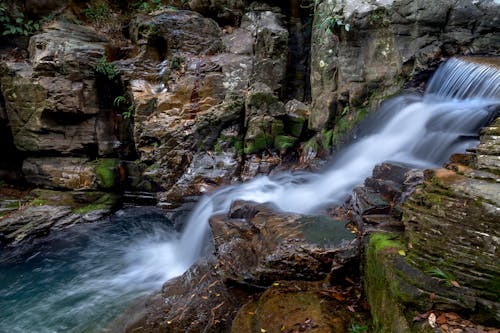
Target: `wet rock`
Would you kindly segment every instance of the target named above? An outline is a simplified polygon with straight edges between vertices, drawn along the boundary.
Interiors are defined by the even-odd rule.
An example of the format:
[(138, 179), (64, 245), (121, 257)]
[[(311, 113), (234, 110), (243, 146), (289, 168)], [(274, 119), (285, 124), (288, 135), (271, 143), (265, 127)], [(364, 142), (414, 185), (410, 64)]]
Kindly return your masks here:
[(272, 281), (280, 279), (291, 280), (295, 279), (314, 280), (321, 280), (328, 274), (342, 267), (356, 258), (357, 254), (358, 243), (353, 234), (345, 228), (345, 223), (333, 220), (325, 216), (309, 216), (296, 214), (276, 213), (269, 206), (237, 202), (232, 205), (229, 215), (219, 215), (211, 218), (210, 223), (214, 237), (217, 256), (224, 279), (244, 284), (257, 285), (269, 285)]
[(141, 319), (129, 325), (125, 332), (193, 332), (211, 332), (216, 333), (229, 331), (232, 320), (239, 308), (247, 300), (248, 292), (235, 286), (228, 285), (223, 282), (217, 261), (214, 257), (209, 257), (194, 265), (185, 273), (181, 276), (173, 279), (164, 284), (161, 292), (148, 300)]
[(249, 31), (255, 36), (254, 49), (254, 71), (252, 75), (252, 83), (260, 82), (265, 84), (270, 87), (272, 91), (278, 92), (282, 85), (286, 75), (286, 66), (288, 51), (288, 31), (281, 22), (282, 18), (281, 14), (268, 10), (262, 11), (251, 11), (245, 14), (242, 20), (241, 27)]

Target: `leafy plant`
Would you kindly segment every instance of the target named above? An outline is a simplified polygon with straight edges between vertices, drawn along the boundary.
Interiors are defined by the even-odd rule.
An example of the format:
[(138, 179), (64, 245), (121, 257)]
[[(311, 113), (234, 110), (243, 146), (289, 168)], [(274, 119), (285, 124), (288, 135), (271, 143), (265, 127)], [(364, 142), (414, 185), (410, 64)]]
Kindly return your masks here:
[(442, 270), (436, 267), (431, 267), (433, 268), (429, 268), (426, 272), (431, 276), (439, 279), (444, 281), (447, 286), (450, 287), (454, 286), (455, 287), (460, 287), (460, 286), (453, 276), (449, 273)]
[(132, 5), (135, 10), (140, 12), (147, 13), (154, 11), (161, 10), (166, 8), (164, 4), (163, 5), (162, 0), (151, 0), (149, 1), (138, 1), (136, 2)]
[(108, 62), (105, 56), (103, 56), (96, 65), (95, 67), (95, 71), (105, 76), (110, 80), (113, 80), (117, 75), (115, 68), (113, 64)]
[(368, 327), (364, 325), (356, 324), (358, 323), (352, 323), (350, 328), (349, 329), (349, 333), (365, 333), (368, 331)]
[(108, 20), (111, 14), (110, 8), (106, 2), (102, 1), (94, 1), (87, 4), (87, 8), (84, 9), (83, 12), (87, 19), (99, 25), (101, 25)]
[(18, 11), (17, 6), (13, 9), (8, 7), (4, 4), (0, 2), (0, 23), (2, 27), (2, 35), (22, 35), (27, 36), (32, 34), (37, 31), (40, 27), (39, 22), (34, 21), (25, 17), (23, 13)]
[(326, 35), (333, 34), (337, 27), (343, 27), (345, 31), (349, 31), (350, 29), (350, 24), (344, 22), (344, 18), (340, 16), (336, 15), (329, 15), (320, 22), (317, 27), (321, 30), (326, 29)]
[(134, 105), (130, 102), (128, 98), (122, 95), (120, 95), (115, 98), (113, 102), (113, 106), (120, 108), (123, 106), (128, 106), (125, 111), (121, 113), (124, 119), (128, 119), (131, 118), (134, 113), (135, 109)]

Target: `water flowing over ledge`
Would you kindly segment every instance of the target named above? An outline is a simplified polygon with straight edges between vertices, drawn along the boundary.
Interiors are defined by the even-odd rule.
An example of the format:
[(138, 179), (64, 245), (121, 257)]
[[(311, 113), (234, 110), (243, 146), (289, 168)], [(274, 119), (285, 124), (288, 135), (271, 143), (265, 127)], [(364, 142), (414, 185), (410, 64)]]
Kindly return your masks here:
[(320, 173), (284, 173), (271, 177), (263, 176), (246, 183), (225, 187), (200, 199), (182, 233), (177, 235), (161, 221), (149, 222), (151, 217), (128, 218), (119, 214), (115, 219), (124, 219), (110, 225), (79, 226), (80, 232), (72, 230), (74, 236), (67, 235), (50, 245), (50, 251), (39, 251), (34, 256), (13, 262), (4, 257), (0, 261), (0, 311), (3, 315), (0, 321), (0, 331), (19, 332), (40, 332), (96, 330), (122, 309), (118, 304), (125, 305), (137, 296), (160, 287), (166, 280), (182, 273), (202, 255), (209, 232), (208, 220), (211, 215), (227, 211), (234, 200), (245, 200), (271, 203), (279, 210), (303, 213), (313, 212), (328, 204), (341, 203), (355, 186), (371, 173), (374, 165), (388, 160), (425, 168), (441, 165), (454, 152), (459, 152), (476, 145), (478, 130), (486, 124), (500, 104), (500, 75), (498, 70), (484, 65), (452, 59), (440, 67), (432, 79), (424, 96), (401, 96), (386, 102), (378, 112), (366, 122), (360, 136), (348, 147), (338, 154), (327, 169)]

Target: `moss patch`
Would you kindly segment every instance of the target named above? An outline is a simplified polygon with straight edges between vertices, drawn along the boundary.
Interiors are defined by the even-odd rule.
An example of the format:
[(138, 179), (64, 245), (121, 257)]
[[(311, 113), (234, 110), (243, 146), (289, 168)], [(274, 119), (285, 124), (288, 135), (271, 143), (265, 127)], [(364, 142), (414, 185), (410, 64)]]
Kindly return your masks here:
[(293, 137), (284, 135), (277, 135), (274, 140), (274, 147), (277, 149), (285, 149), (293, 147), (297, 141), (297, 139)]
[(98, 179), (98, 183), (101, 188), (108, 189), (112, 188), (116, 185), (118, 166), (118, 159), (101, 159), (97, 161), (96, 170), (95, 168)]
[(101, 210), (110, 210), (114, 208), (118, 202), (118, 196), (114, 194), (108, 193), (107, 193), (103, 195), (96, 201), (87, 205), (74, 209), (73, 212), (77, 214), (84, 214), (88, 213), (92, 211)]
[(379, 233), (371, 235), (366, 254), (366, 272), (365, 287), (372, 314), (374, 330), (376, 332), (410, 332), (409, 326), (404, 315), (404, 310), (391, 290), (398, 289), (397, 287), (390, 285), (395, 283), (394, 275), (391, 269), (391, 257), (398, 255), (399, 250), (403, 249), (402, 243), (398, 240), (396, 235), (390, 234)]

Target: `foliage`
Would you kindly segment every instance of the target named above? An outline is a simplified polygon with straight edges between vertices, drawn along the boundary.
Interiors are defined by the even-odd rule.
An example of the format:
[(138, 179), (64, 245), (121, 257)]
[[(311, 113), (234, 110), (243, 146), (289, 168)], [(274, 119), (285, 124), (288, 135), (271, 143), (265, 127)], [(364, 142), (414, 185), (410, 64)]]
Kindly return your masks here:
[(433, 277), (437, 278), (444, 281), (447, 286), (450, 287), (454, 286), (455, 287), (460, 287), (458, 283), (455, 279), (450, 273), (443, 271), (440, 269), (436, 267), (431, 267), (433, 268), (429, 268), (426, 272)]
[(96, 72), (105, 76), (110, 80), (113, 80), (117, 75), (115, 68), (113, 64), (108, 62), (105, 56), (103, 56), (95, 66), (95, 70)]
[(132, 104), (128, 98), (123, 95), (120, 95), (115, 98), (113, 102), (113, 106), (117, 107), (115, 108), (120, 108), (124, 107), (127, 109), (121, 112), (121, 113), (125, 120), (126, 119), (131, 118), (134, 113), (135, 109), (134, 105)]
[(101, 0), (93, 1), (87, 4), (87, 8), (84, 9), (83, 12), (87, 19), (96, 24), (101, 25), (107, 21), (110, 17), (111, 13), (110, 9), (107, 3)]
[(162, 2), (162, 0), (150, 0), (148, 1), (137, 1), (132, 5), (135, 10), (139, 12), (148, 13), (155, 11), (161, 10), (166, 8)]
[(0, 23), (2, 31), (2, 35), (22, 35), (27, 36), (32, 34), (37, 31), (40, 27), (39, 22), (34, 21), (25, 17), (23, 13), (19, 11), (17, 7), (13, 9), (7, 7), (4, 3), (0, 3)]
[(365, 333), (368, 331), (368, 327), (364, 325), (356, 324), (358, 323), (352, 323), (350, 328), (349, 329), (349, 333)]
[(350, 24), (344, 22), (344, 18), (338, 15), (337, 15), (332, 14), (327, 16), (323, 19), (321, 21), (317, 26), (318, 29), (322, 30), (326, 30), (326, 34), (328, 35), (333, 34), (337, 27), (343, 27), (345, 31), (349, 31), (350, 29)]

